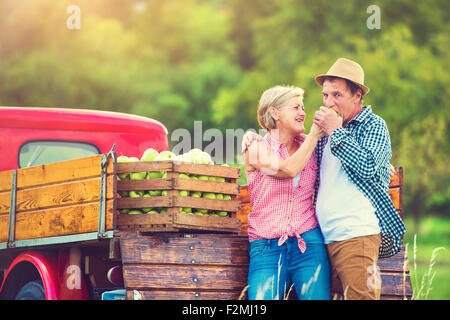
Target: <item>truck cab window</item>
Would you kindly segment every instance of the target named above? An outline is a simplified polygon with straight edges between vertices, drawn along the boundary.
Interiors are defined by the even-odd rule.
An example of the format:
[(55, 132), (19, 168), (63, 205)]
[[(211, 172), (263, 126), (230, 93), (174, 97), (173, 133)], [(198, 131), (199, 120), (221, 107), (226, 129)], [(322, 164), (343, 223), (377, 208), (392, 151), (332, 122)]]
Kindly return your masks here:
[(65, 141), (31, 141), (22, 145), (19, 151), (19, 167), (22, 168), (45, 164), (68, 160), (94, 155), (100, 154), (99, 149), (94, 145), (88, 143)]

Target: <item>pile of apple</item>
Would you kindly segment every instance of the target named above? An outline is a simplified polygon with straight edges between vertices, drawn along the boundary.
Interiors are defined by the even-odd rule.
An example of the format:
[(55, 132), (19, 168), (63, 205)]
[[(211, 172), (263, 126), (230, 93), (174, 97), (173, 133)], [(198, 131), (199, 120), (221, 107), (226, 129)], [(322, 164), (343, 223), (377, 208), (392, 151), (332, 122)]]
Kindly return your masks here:
[[(197, 148), (193, 149), (186, 153), (180, 155), (176, 155), (170, 151), (163, 151), (159, 154), (154, 148), (150, 148), (145, 151), (140, 159), (136, 157), (118, 156), (117, 162), (157, 161), (165, 161), (169, 160), (185, 162), (197, 164), (204, 164), (215, 165), (209, 154)], [(164, 171), (156, 172), (136, 172), (119, 174), (120, 180), (165, 179), (168, 173)], [(181, 196), (190, 196), (196, 198), (201, 198), (225, 200), (231, 200), (231, 196), (227, 194), (182, 190), (179, 192)], [(142, 197), (163, 196), (167, 196), (167, 190), (149, 190), (145, 191), (123, 191), (120, 193), (122, 197), (128, 197), (137, 198)], [(228, 212), (222, 211), (214, 211), (205, 209), (187, 208), (179, 208), (180, 213), (199, 215), (218, 216), (224, 217), (228, 216)], [(140, 214), (145, 213), (150, 214), (167, 213), (167, 208), (158, 208), (120, 209), (120, 213), (129, 214)], [(218, 177), (180, 173), (179, 178), (204, 180), (224, 182), (227, 181), (222, 177)]]

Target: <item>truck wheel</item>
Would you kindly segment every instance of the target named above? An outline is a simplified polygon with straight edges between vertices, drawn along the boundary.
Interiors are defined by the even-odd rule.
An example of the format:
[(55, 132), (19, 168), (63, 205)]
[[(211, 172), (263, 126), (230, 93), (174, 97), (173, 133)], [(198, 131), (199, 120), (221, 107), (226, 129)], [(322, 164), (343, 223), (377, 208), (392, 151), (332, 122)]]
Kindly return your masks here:
[(26, 283), (23, 287), (22, 287), (18, 293), (15, 298), (15, 300), (45, 300), (46, 298), (45, 293), (42, 282), (41, 280), (37, 280)]

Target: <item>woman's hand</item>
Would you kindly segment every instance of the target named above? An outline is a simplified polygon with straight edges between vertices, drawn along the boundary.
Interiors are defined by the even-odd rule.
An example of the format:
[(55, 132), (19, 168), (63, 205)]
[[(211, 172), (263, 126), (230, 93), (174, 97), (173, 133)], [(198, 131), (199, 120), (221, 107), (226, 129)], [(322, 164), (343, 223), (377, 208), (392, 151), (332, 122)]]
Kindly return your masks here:
[(241, 149), (241, 150), (244, 155), (245, 152), (249, 147), (252, 143), (254, 140), (261, 141), (262, 139), (262, 137), (254, 132), (252, 131), (247, 131), (244, 135), (242, 140)]
[(319, 111), (316, 111), (315, 114), (314, 120), (313, 122), (323, 129), (326, 133), (327, 134), (331, 136), (332, 132), (338, 128), (342, 127), (343, 123), (343, 118), (338, 115), (335, 111), (328, 108), (322, 106)]
[(311, 129), (309, 135), (311, 135), (318, 140), (322, 138), (325, 134), (326, 136), (326, 132), (315, 123), (313, 123), (311, 127)]

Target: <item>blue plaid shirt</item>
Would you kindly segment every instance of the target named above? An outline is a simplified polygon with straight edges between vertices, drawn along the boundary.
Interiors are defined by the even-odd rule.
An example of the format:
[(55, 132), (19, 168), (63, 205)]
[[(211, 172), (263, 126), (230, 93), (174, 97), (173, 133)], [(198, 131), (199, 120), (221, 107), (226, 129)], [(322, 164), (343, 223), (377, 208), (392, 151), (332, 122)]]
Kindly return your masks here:
[[(404, 224), (390, 198), (389, 194), (391, 146), (389, 134), (385, 121), (373, 113), (370, 106), (363, 106), (363, 110), (343, 127), (335, 130), (331, 136), (330, 145), (332, 154), (341, 160), (343, 169), (356, 186), (370, 201), (376, 210), (376, 215), (378, 219), (382, 238), (379, 255), (380, 259), (391, 256), (400, 252), (403, 234), (407, 232)], [(316, 149), (317, 163), (320, 168), (323, 151), (329, 137), (325, 135), (318, 143)], [(314, 205), (317, 198), (317, 194), (320, 181), (320, 174), (317, 174), (315, 189)]]

